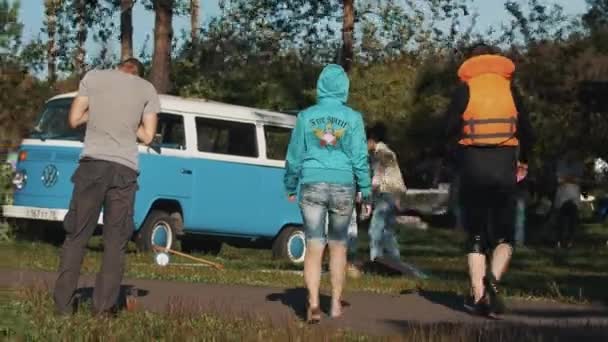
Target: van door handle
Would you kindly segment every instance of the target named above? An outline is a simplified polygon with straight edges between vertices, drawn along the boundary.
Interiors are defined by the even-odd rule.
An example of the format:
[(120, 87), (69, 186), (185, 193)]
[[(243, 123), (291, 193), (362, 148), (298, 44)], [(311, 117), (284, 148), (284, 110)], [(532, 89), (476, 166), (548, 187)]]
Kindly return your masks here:
[(179, 171), (183, 174), (190, 175), (192, 174), (192, 171), (188, 169), (182, 169)]

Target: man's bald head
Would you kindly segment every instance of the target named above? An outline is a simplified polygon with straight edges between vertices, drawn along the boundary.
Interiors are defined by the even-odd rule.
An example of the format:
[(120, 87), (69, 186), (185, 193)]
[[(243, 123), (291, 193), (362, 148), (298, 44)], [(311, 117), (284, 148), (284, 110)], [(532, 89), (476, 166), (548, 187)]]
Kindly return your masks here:
[(143, 65), (138, 59), (134, 58), (130, 58), (125, 60), (119, 64), (119, 69), (124, 72), (137, 76), (142, 77), (143, 79), (144, 73), (144, 67)]

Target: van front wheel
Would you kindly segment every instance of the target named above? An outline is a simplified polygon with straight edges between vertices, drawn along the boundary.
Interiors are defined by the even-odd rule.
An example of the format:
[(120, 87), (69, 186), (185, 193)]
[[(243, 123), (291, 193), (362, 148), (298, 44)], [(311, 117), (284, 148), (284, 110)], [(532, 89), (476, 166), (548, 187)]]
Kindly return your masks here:
[(276, 239), (273, 244), (273, 257), (276, 259), (286, 259), (296, 264), (303, 263), (306, 251), (306, 241), (304, 231), (298, 227), (290, 226), (285, 228), (284, 228)]
[(158, 210), (152, 210), (144, 222), (141, 229), (138, 233), (135, 241), (137, 246), (140, 251), (149, 251), (153, 250), (153, 246), (157, 246), (163, 248), (172, 248), (175, 240), (175, 223), (173, 218), (166, 212)]

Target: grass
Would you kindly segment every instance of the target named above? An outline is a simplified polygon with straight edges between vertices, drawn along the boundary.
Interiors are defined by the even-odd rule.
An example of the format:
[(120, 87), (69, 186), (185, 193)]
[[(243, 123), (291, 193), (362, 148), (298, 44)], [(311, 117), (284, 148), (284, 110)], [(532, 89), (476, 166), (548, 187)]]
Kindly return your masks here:
[[(608, 229), (600, 225), (586, 225), (579, 237), (579, 242), (574, 249), (561, 251), (546, 247), (527, 248), (517, 249), (509, 272), (504, 284), (504, 292), (508, 296), (526, 299), (546, 299), (567, 302), (588, 302), (595, 301), (608, 302), (608, 295), (605, 290), (605, 285), (608, 280)], [(378, 293), (397, 294), (420, 289), (434, 292), (464, 294), (468, 292), (466, 261), (462, 249), (464, 237), (461, 233), (444, 229), (431, 229), (424, 231), (408, 228), (400, 228), (400, 238), (403, 260), (413, 264), (432, 275), (430, 279), (422, 280), (376, 274), (366, 274), (358, 279), (348, 279), (347, 291), (365, 291)], [(154, 264), (152, 254), (136, 253), (132, 245), (127, 258), (127, 277), (225, 284), (237, 284), (280, 287), (294, 287), (303, 285), (302, 275), (297, 272), (301, 267), (290, 263), (272, 260), (270, 251), (263, 250), (236, 248), (225, 245), (219, 256), (203, 256), (208, 259), (225, 264), (225, 270), (219, 271), (210, 268), (180, 265), (189, 261), (173, 256), (169, 267), (160, 267)], [(0, 268), (25, 269), (52, 271), (57, 270), (59, 248), (45, 243), (21, 242), (0, 243)], [(95, 273), (99, 267), (101, 256), (100, 238), (94, 238), (89, 245), (89, 252), (84, 262), (83, 273)], [(360, 257), (367, 257), (366, 236), (361, 236), (359, 249)], [(328, 277), (323, 277), (323, 288), (329, 288)]]
[(586, 341), (599, 341), (607, 337), (603, 327), (585, 327), (571, 328), (518, 326), (493, 324), (469, 325), (440, 324), (436, 325), (403, 325), (402, 334), (394, 336), (373, 336), (337, 329), (330, 326), (309, 326), (288, 317), (283, 323), (278, 324), (262, 317), (245, 317), (219, 318), (228, 316), (219, 312), (200, 314), (189, 314), (178, 308), (166, 314), (156, 314), (148, 312), (120, 312), (116, 318), (96, 318), (90, 315), (87, 310), (80, 310), (75, 316), (63, 317), (54, 315), (49, 293), (43, 287), (31, 287), (12, 292), (0, 291), (0, 339), (11, 341), (197, 341), (390, 341), (434, 342), (455, 341), (569, 341), (575, 338), (582, 338)]
[(0, 309), (0, 339), (3, 331), (5, 338), (15, 340), (48, 341), (120, 341), (124, 340), (135, 341), (192, 341), (199, 340), (222, 341), (252, 340), (259, 341), (281, 341), (298, 339), (306, 341), (335, 339), (359, 341), (366, 341), (365, 336), (356, 337), (343, 331), (322, 329), (317, 330), (309, 329), (295, 321), (290, 321), (278, 330), (268, 319), (248, 317), (223, 319), (213, 314), (192, 315), (182, 312), (178, 309), (164, 315), (142, 312), (121, 312), (115, 319), (107, 318), (96, 318), (90, 315), (88, 310), (79, 310), (79, 313), (71, 317), (54, 316), (51, 298), (48, 292), (42, 288), (30, 287), (14, 293)]

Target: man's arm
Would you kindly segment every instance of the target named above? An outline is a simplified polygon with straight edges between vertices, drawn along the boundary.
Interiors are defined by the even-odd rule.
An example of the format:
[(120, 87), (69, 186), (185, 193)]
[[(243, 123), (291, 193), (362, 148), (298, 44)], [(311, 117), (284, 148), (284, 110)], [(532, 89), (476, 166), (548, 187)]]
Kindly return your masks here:
[(291, 134), (290, 140), (286, 157), (284, 180), (284, 187), (290, 200), (295, 201), (296, 190), (299, 183), (300, 176), (303, 156), (306, 149), (305, 140), (305, 132), (304, 127), (305, 123), (302, 118), (302, 114), (298, 114), (295, 126)]
[(142, 116), (141, 123), (136, 133), (139, 140), (146, 145), (150, 145), (153, 141), (156, 134), (157, 124), (158, 119), (156, 113), (147, 113)]
[(87, 72), (79, 83), (78, 92), (72, 103), (69, 115), (68, 116), (68, 124), (70, 128), (76, 128), (83, 124), (87, 122), (89, 118), (89, 99), (90, 87), (91, 83), (95, 82), (90, 80), (95, 78), (95, 72)]
[(89, 117), (89, 113), (88, 111), (89, 105), (88, 96), (78, 96), (73, 100), (68, 119), (70, 128), (76, 128), (83, 124), (87, 122)]
[(348, 135), (348, 139), (350, 139), (350, 148), (349, 152), (353, 165), (353, 170), (355, 178), (357, 182), (357, 186), (362, 194), (363, 199), (367, 201), (370, 199), (372, 190), (371, 184), (369, 160), (367, 140), (362, 115), (357, 113), (358, 115), (352, 128), (352, 132)]
[(444, 115), (443, 122), (445, 126), (438, 139), (436, 139), (432, 154), (436, 156), (440, 156), (444, 158), (448, 164), (454, 162), (455, 153), (458, 143), (462, 136), (463, 122), (462, 116), (469, 102), (469, 91), (468, 86), (464, 83), (460, 83), (452, 93), (448, 107)]
[(520, 146), (519, 159), (521, 163), (527, 164), (529, 155), (535, 140), (535, 138), (528, 111), (523, 103), (522, 97), (516, 87), (512, 85), (512, 92), (514, 100), (518, 113), (516, 137), (518, 138)]
[(147, 90), (147, 101), (145, 107), (144, 105), (143, 114), (140, 125), (136, 132), (137, 137), (140, 141), (146, 145), (150, 145), (153, 141), (155, 137), (157, 128), (157, 121), (158, 123), (157, 113), (161, 111), (160, 100), (158, 95), (154, 87), (150, 83)]
[(462, 117), (467, 107), (469, 100), (469, 91), (468, 86), (464, 83), (460, 83), (452, 95), (451, 101), (445, 114), (445, 122), (446, 124), (444, 133), (445, 135), (445, 143), (452, 148), (460, 139), (462, 135), (462, 128), (463, 124)]

